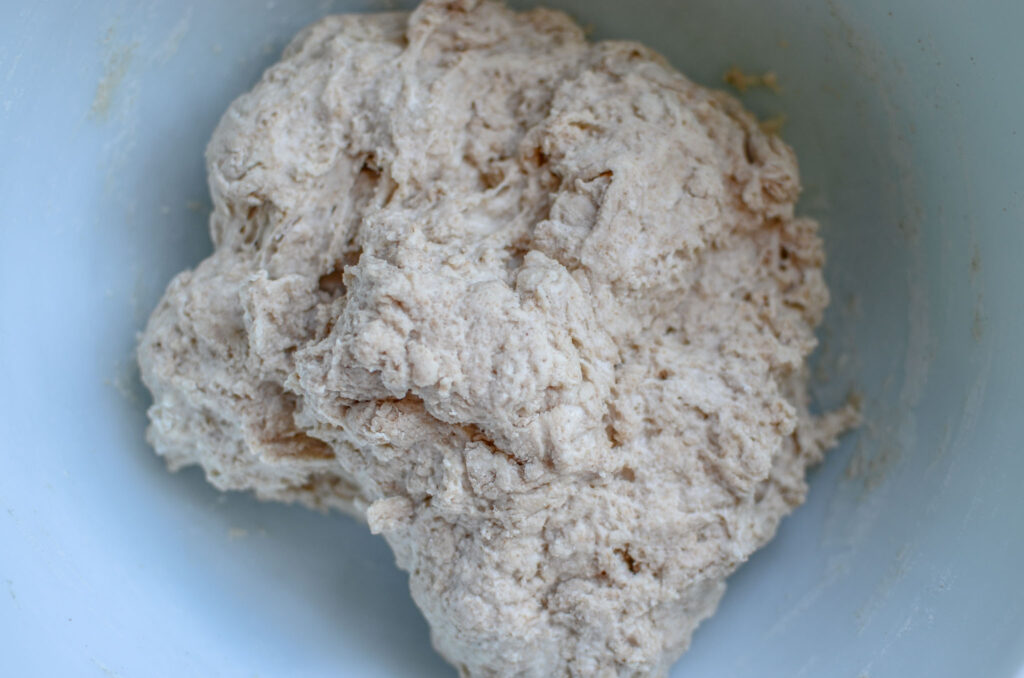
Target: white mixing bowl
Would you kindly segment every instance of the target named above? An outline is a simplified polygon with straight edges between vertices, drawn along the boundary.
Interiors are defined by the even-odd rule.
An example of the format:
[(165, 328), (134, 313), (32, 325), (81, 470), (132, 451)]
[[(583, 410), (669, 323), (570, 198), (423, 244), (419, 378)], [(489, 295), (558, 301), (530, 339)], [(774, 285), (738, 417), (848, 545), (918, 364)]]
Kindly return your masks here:
[[(866, 424), (813, 472), (809, 502), (782, 524), (778, 537), (735, 575), (718, 614), (701, 628), (673, 675), (731, 677), (1012, 677), (1024, 666), (1024, 274), (1024, 87), (1024, 3), (1017, 0), (958, 3), (921, 0), (671, 0), (552, 1), (594, 27), (595, 37), (636, 38), (655, 46), (692, 78), (717, 87), (729, 66), (778, 73), (782, 91), (750, 91), (743, 100), (762, 116), (787, 115), (783, 136), (798, 150), (806, 189), (801, 210), (821, 220), (834, 299), (822, 331), (815, 396), (820, 407), (836, 406), (852, 387), (864, 395)], [(259, 77), (297, 28), (329, 12), (386, 8), (387, 2), (99, 1), (0, 4), (0, 642), (0, 676), (452, 676), (429, 646), (428, 632), (384, 543), (352, 520), (215, 492), (195, 470), (171, 476), (143, 441), (147, 395), (138, 381), (133, 355), (135, 336), (170, 277), (209, 252), (203, 148), (222, 110)]]

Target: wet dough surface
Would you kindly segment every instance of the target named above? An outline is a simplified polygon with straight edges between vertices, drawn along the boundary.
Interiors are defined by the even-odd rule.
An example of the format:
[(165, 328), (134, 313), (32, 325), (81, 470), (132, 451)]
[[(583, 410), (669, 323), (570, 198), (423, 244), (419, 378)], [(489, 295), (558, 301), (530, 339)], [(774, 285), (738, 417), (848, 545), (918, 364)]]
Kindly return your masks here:
[(254, 89), (233, 102), (207, 148), (215, 253), (171, 282), (140, 342), (142, 378), (154, 395), (149, 439), (172, 468), (199, 463), (216, 486), (353, 513), (388, 540), (432, 629), (434, 645), (466, 676), (662, 676), (721, 597), (726, 576), (773, 535), (780, 518), (805, 498), (804, 472), (856, 417), (851, 408), (817, 418), (807, 412), (805, 359), (828, 298), (816, 222), (793, 216), (800, 183), (793, 153), (779, 138), (766, 135), (732, 97), (694, 85), (647, 48), (628, 42), (589, 43), (566, 15), (541, 9), (519, 15), (493, 2), (426, 2), (412, 13), (330, 16), (302, 31)]

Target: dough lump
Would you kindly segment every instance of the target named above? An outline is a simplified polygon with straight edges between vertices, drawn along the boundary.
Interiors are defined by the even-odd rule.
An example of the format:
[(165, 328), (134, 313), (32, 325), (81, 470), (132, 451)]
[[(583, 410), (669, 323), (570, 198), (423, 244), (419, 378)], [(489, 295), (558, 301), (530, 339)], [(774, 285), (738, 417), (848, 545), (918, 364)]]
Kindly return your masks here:
[(800, 185), (794, 153), (729, 96), (694, 85), (648, 48), (629, 42), (590, 42), (565, 14), (541, 9), (518, 14), (494, 2), (429, 0), (411, 13), (330, 16), (301, 31), (253, 90), (237, 99), (223, 117), (207, 149), (214, 254), (170, 283), (139, 344), (141, 373), (154, 398), (148, 438), (172, 468), (199, 463), (215, 486), (354, 514), (387, 539), (432, 630), (434, 646), (466, 676), (661, 676), (685, 649), (696, 625), (714, 611), (727, 575), (773, 535), (781, 517), (805, 499), (805, 471), (856, 417), (850, 408), (815, 418), (807, 410), (805, 361), (828, 298), (816, 222), (793, 216)]

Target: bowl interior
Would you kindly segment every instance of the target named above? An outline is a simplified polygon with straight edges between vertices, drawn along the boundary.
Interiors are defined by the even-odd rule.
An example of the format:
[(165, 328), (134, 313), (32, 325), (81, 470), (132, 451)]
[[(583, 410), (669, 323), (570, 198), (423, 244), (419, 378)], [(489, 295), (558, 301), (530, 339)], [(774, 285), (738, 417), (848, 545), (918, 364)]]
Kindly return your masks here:
[[(783, 134), (799, 155), (805, 189), (801, 210), (821, 221), (829, 259), (826, 273), (833, 295), (814, 360), (816, 406), (835, 407), (853, 390), (864, 398), (866, 423), (813, 471), (809, 502), (784, 522), (777, 538), (737, 572), (717, 615), (704, 625), (672, 675), (759, 676), (1014, 676), (1024, 665), (1024, 544), (1020, 407), (1024, 390), (1022, 274), (1014, 266), (1024, 248), (1019, 71), (1024, 4), (990, 1), (941, 9), (921, 0), (900, 3), (725, 0), (554, 0), (602, 38), (636, 39), (651, 44), (695, 81), (718, 87), (727, 68), (778, 73), (782, 91), (752, 90), (741, 97), (760, 116), (786, 115)], [(350, 520), (218, 493), (195, 470), (169, 475), (143, 440), (148, 395), (139, 383), (133, 355), (135, 336), (170, 278), (209, 253), (203, 147), (231, 99), (250, 87), (299, 27), (329, 12), (390, 9), (406, 2), (43, 2), (0, 9), (0, 210), (4, 240), (0, 248), (0, 436), (0, 633), (10, 641), (0, 660), (3, 675), (151, 675), (155, 665), (168, 675), (454, 675), (430, 648), (428, 632), (384, 543)]]

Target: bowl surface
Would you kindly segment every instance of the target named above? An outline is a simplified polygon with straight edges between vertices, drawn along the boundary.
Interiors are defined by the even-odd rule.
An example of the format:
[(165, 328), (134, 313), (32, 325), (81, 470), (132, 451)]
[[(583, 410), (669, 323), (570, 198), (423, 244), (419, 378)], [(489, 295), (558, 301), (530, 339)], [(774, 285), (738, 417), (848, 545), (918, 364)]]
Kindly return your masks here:
[[(1024, 2), (677, 0), (553, 0), (603, 37), (638, 39), (656, 47), (694, 80), (718, 87), (728, 67), (777, 72), (782, 92), (748, 91), (743, 100), (761, 116), (787, 115), (783, 135), (798, 150), (805, 187), (802, 211), (821, 220), (833, 300), (820, 336), (814, 395), (821, 409), (838, 405), (852, 387), (864, 396), (866, 423), (813, 471), (809, 502), (784, 522), (776, 539), (736, 573), (717, 615), (702, 627), (672, 675), (787, 677), (1024, 676), (1024, 445), (1023, 275), (1017, 262), (1024, 251), (1024, 91), (1019, 88)], [(144, 442), (146, 395), (132, 356), (135, 336), (170, 278), (209, 252), (203, 149), (218, 118), (233, 98), (251, 86), (298, 28), (326, 13), (405, 6), (387, 2), (118, 1), (5, 3), (0, 10), (0, 412), (0, 675), (215, 676), (450, 676), (455, 673), (430, 649), (428, 631), (385, 544), (352, 520), (218, 493), (195, 470), (169, 475)]]

